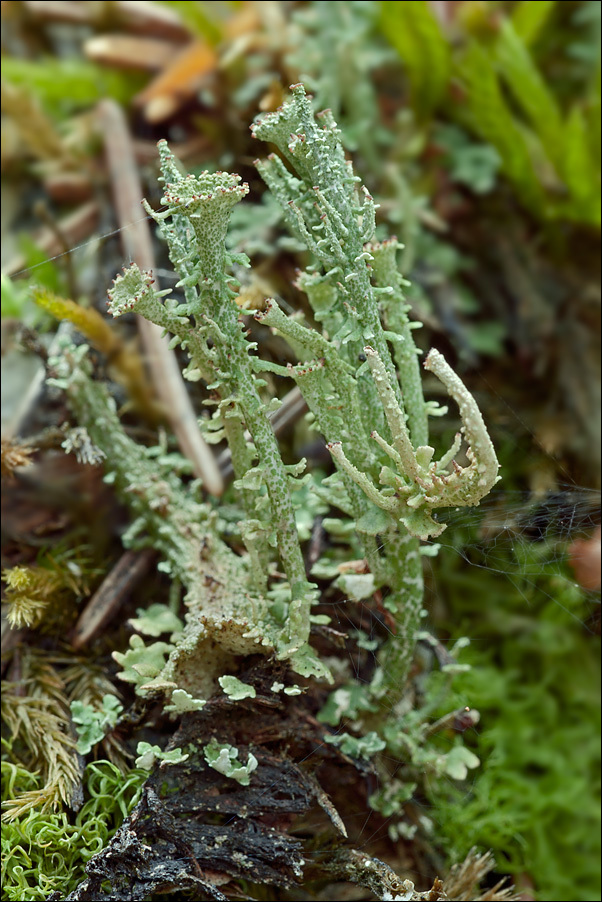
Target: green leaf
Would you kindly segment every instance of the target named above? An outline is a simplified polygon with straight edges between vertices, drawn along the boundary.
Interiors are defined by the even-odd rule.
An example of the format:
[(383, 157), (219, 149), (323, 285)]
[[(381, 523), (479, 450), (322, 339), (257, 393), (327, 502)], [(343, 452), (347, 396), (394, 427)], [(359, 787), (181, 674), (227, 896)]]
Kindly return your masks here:
[(505, 19), (501, 25), (495, 47), (495, 53), (499, 73), (512, 92), (515, 101), (522, 110), (534, 129), (546, 152), (559, 174), (562, 170), (563, 142), (563, 123), (559, 108), (553, 95), (534, 62), (527, 48), (515, 31), (510, 21)]
[(28, 235), (22, 234), (19, 239), (19, 246), (24, 258), (25, 268), (31, 270), (32, 282), (35, 281), (35, 286), (46, 288), (50, 292), (61, 295), (65, 293), (67, 287), (64, 279), (55, 262), (49, 258), (48, 254), (41, 248)]
[(88, 108), (103, 98), (110, 97), (126, 105), (147, 81), (147, 77), (131, 71), (127, 73), (101, 67), (80, 58), (66, 57), (60, 58), (50, 57), (34, 61), (5, 56), (2, 60), (2, 72), (4, 78), (31, 91), (50, 114), (60, 118), (69, 113)]
[(572, 110), (565, 125), (563, 147), (563, 175), (574, 202), (573, 212), (575, 216), (595, 225), (600, 225), (600, 204), (599, 200), (600, 184), (600, 167), (592, 157), (590, 152), (589, 131), (583, 110), (576, 105)]
[(541, 213), (544, 207), (543, 191), (535, 172), (526, 140), (504, 97), (489, 54), (483, 47), (473, 41), (456, 66), (456, 73), (464, 90), (464, 97), (454, 105), (454, 114), (465, 126), (495, 147), (502, 161), (502, 171), (515, 185), (524, 204)]
[[(85, 865), (99, 849), (106, 846), (124, 819), (139, 801), (142, 785), (149, 774), (136, 769), (124, 774), (114, 765), (107, 761), (100, 761), (87, 765), (83, 774), (83, 787), (86, 800), (77, 814), (61, 810), (54, 812), (31, 811), (11, 823), (4, 821), (2, 827), (2, 898), (14, 902), (39, 902), (55, 891), (63, 898), (67, 897), (85, 877)], [(2, 764), (3, 802), (39, 788), (40, 776), (3, 759)]]
[(521, 0), (514, 8), (511, 19), (513, 28), (517, 35), (527, 47), (535, 42), (547, 24), (556, 6), (556, 0), (539, 0), (535, 2), (531, 0)]
[(420, 116), (427, 116), (439, 105), (447, 90), (450, 72), (450, 48), (428, 3), (423, 0), (406, 0), (402, 2), (387, 0), (381, 4), (381, 27), (385, 36), (393, 45), (398, 52), (406, 69), (411, 86), (412, 104)]

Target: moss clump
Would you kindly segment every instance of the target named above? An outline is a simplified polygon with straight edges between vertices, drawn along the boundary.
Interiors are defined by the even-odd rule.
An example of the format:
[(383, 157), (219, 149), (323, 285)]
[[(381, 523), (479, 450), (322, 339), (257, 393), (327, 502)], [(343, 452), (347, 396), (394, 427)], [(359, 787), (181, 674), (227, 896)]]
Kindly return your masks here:
[(453, 858), (461, 859), (474, 844), (494, 850), (500, 869), (515, 874), (526, 873), (536, 886), (538, 900), (593, 900), (599, 897), (600, 830), (599, 825), (600, 769), (599, 638), (586, 628), (587, 598), (558, 563), (558, 549), (549, 542), (520, 544), (522, 560), (516, 561), (508, 548), (505, 572), (514, 574), (510, 580), (500, 580), (499, 571), (469, 568), (457, 549), (444, 549), (440, 559), (449, 593), (447, 599), (456, 629), (466, 630), (478, 604), (479, 614), (478, 638), (465, 653), (473, 668), (454, 680), (458, 703), (475, 705), (481, 712), (483, 727), (476, 738), (475, 750), (483, 762), (470, 789), (464, 787), (441, 791), (441, 784), (433, 785), (438, 838), (446, 844)]
[[(75, 817), (64, 811), (53, 813), (31, 810), (24, 816), (2, 826), (2, 900), (21, 902), (46, 899), (50, 893), (57, 891), (65, 895), (72, 891), (84, 877), (84, 867), (91, 857), (105, 846), (139, 799), (141, 787), (147, 776), (146, 771), (132, 770), (125, 777), (116, 766), (107, 761), (88, 764), (84, 774), (84, 788), (86, 801)], [(14, 763), (2, 761), (2, 799), (9, 801), (23, 793), (38, 789), (41, 781), (38, 775)]]

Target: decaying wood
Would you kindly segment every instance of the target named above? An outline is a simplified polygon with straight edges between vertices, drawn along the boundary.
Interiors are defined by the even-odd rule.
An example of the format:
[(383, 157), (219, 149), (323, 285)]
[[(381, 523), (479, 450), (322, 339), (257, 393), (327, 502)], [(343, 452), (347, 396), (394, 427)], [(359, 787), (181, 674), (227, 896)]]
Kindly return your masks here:
[(134, 102), (142, 108), (145, 119), (151, 123), (158, 123), (175, 114), (182, 105), (197, 94), (208, 74), (214, 71), (218, 64), (217, 51), (205, 41), (197, 40), (183, 47), (167, 67), (159, 73), (147, 87), (137, 95)]
[[(308, 898), (308, 887), (321, 887), (319, 898), (334, 898), (326, 895), (328, 884), (355, 884), (380, 899), (404, 898), (411, 902), (445, 902), (453, 900), (518, 900), (513, 890), (501, 884), (482, 893), (477, 884), (493, 869), (493, 856), (472, 854), (443, 881), (436, 879), (429, 891), (416, 891), (411, 880), (401, 878), (384, 862), (369, 855), (363, 847), (362, 834), (354, 825), (353, 798), (363, 795), (372, 767), (354, 761), (320, 740), (323, 729), (303, 709), (306, 701), (284, 703), (268, 690), (276, 672), (283, 679), (284, 665), (264, 662), (250, 667), (243, 677), (257, 687), (257, 698), (238, 702), (223, 698), (211, 699), (203, 711), (184, 716), (171, 744), (186, 751), (188, 759), (179, 764), (156, 766), (146, 783), (139, 804), (108, 844), (86, 867), (87, 878), (66, 898), (57, 892), (48, 897), (55, 902), (117, 902), (143, 900), (155, 892), (174, 899), (193, 890), (197, 899), (218, 900), (241, 897), (238, 882), (261, 888), (259, 895), (285, 892), (288, 898)], [(212, 739), (235, 746), (243, 763), (250, 752), (259, 760), (249, 786), (242, 786), (208, 766), (202, 749)], [(326, 795), (325, 787), (338, 785), (338, 794), (333, 801)], [(347, 839), (346, 817), (352, 838)]]
[[(303, 886), (309, 875), (311, 881), (337, 880), (355, 883), (389, 895), (406, 886), (386, 864), (347, 847), (345, 825), (322, 786), (334, 779), (333, 768), (348, 797), (350, 788), (363, 779), (348, 758), (321, 741), (321, 726), (301, 714), (289, 701), (282, 703), (268, 688), (274, 679), (275, 667), (263, 663), (244, 676), (256, 683), (258, 698), (238, 703), (224, 698), (210, 701), (202, 712), (184, 716), (172, 743), (185, 749), (190, 757), (179, 765), (157, 766), (144, 787), (141, 801), (107, 847), (87, 864), (87, 877), (67, 900), (142, 900), (158, 890), (168, 897), (196, 889), (199, 898), (225, 900), (230, 882), (241, 880), (290, 892)], [(202, 750), (212, 737), (237, 747), (243, 763), (251, 751), (259, 763), (249, 786), (242, 786), (208, 766)], [(430, 897), (416, 893), (407, 898), (422, 899)], [(315, 854), (318, 848), (328, 848), (327, 854)], [(50, 899), (61, 900), (57, 892)]]

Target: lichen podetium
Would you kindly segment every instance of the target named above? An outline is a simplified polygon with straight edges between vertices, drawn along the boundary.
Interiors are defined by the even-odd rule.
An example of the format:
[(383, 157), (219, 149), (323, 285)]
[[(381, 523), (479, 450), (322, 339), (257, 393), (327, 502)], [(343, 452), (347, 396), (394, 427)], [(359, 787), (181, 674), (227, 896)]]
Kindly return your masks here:
[[(164, 193), (161, 213), (145, 207), (158, 223), (180, 281), (183, 301), (153, 287), (152, 275), (132, 266), (117, 277), (109, 295), (109, 310), (115, 317), (132, 310), (163, 328), (191, 357), (184, 375), (204, 381), (218, 399), (212, 424), (229, 443), (244, 520), (241, 530), (248, 554), (239, 556), (219, 537), (209, 505), (200, 501), (171, 473), (162, 472), (123, 432), (105, 389), (90, 378), (82, 349), (66, 348), (53, 364), (78, 419), (107, 458), (107, 467), (137, 518), (125, 541), (154, 544), (164, 557), (163, 567), (185, 586), (188, 620), (181, 635), (155, 655), (138, 642), (119, 658), (141, 691), (179, 689), (199, 699), (214, 689), (236, 655), (273, 650), (303, 676), (329, 674), (308, 643), (316, 589), (306, 577), (291, 497), (304, 465), (284, 466), (261, 392), (263, 371), (295, 380), (330, 451), (337, 472), (330, 480), (330, 500), (354, 520), (376, 586), (386, 588), (386, 605), (395, 620), (391, 638), (383, 643), (371, 694), (390, 709), (404, 693), (423, 605), (421, 542), (445, 529), (432, 515), (437, 508), (477, 504), (499, 479), (496, 455), (474, 399), (438, 351), (431, 351), (423, 365), (440, 380), (459, 408), (463, 426), (450, 450), (437, 460), (428, 441), (428, 417), (446, 412), (423, 397), (419, 360), (395, 258), (397, 241), (374, 241), (376, 205), (345, 157), (336, 123), (328, 110), (315, 116), (303, 85), (294, 85), (291, 96), (277, 112), (260, 117), (252, 127), (254, 136), (275, 146), (279, 152), (256, 166), (280, 205), (285, 223), (311, 254), (311, 262), (297, 286), (306, 292), (320, 330), (286, 314), (274, 299), (267, 299), (254, 318), (287, 338), (302, 359), (286, 368), (255, 356), (256, 344), (248, 341), (235, 298), (232, 265), (250, 265), (247, 256), (227, 252), (226, 241), (230, 211), (249, 191), (237, 175), (222, 172), (182, 175), (164, 141), (159, 146)], [(268, 597), (278, 569), (285, 574), (289, 594), (283, 610)], [(465, 439), (467, 466), (455, 461)]]

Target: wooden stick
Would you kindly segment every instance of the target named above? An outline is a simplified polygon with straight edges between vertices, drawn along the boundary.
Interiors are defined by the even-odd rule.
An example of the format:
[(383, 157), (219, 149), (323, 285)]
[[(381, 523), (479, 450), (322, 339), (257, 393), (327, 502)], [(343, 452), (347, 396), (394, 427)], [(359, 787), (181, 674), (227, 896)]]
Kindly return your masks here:
[(40, 21), (73, 23), (101, 27), (109, 25), (138, 34), (144, 34), (178, 42), (187, 42), (190, 38), (190, 33), (182, 23), (178, 15), (168, 8), (140, 0), (120, 0), (111, 4), (89, 2), (74, 2), (74, 0), (24, 0), (24, 6), (30, 16)]
[(162, 70), (174, 57), (180, 48), (180, 45), (158, 39), (131, 35), (110, 33), (94, 36), (84, 42), (84, 51), (87, 58), (101, 64), (123, 69), (133, 69), (154, 72)]
[[(120, 234), (125, 258), (134, 261), (142, 270), (156, 270), (148, 220), (142, 216), (142, 190), (131, 139), (123, 111), (113, 100), (103, 100), (97, 108), (102, 133), (105, 139), (105, 149), (113, 187), (118, 223), (122, 230)], [(221, 495), (224, 488), (223, 480), (212, 452), (199, 431), (197, 419), (181, 375), (175, 355), (169, 348), (167, 338), (162, 338), (162, 329), (140, 317), (138, 323), (140, 334), (149, 362), (152, 378), (158, 395), (165, 407), (166, 414), (183, 453), (192, 463), (195, 474), (202, 479), (205, 489), (213, 495)]]
[(76, 651), (87, 645), (115, 615), (133, 589), (147, 573), (155, 556), (155, 552), (150, 549), (140, 551), (126, 551), (107, 575), (82, 612), (74, 629), (71, 639), (72, 646)]
[(89, 176), (84, 173), (66, 171), (52, 172), (44, 177), (44, 187), (49, 196), (57, 203), (69, 205), (80, 204), (90, 199), (93, 191), (93, 185)]

